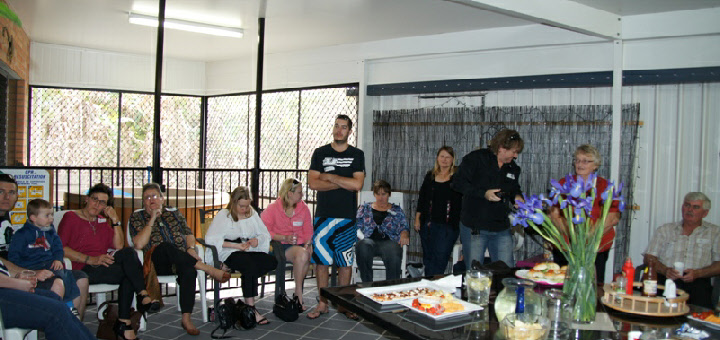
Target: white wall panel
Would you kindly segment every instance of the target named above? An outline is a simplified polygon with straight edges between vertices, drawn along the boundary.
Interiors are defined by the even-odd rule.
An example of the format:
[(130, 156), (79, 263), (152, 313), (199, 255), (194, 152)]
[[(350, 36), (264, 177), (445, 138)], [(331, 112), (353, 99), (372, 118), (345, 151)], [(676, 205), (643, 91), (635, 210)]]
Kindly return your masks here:
[[(32, 42), (30, 52), (31, 61), (30, 70), (30, 85), (37, 85), (86, 88), (119, 89), (137, 91), (154, 91), (155, 58), (150, 56), (94, 50), (75, 47)], [(168, 93), (195, 94), (201, 95), (205, 93), (205, 62), (188, 61), (166, 58), (163, 63), (163, 91)]]
[(667, 69), (678, 68), (712, 67), (720, 65), (720, 35), (716, 34), (708, 36), (682, 37), (631, 41), (624, 42), (624, 69), (635, 70)]

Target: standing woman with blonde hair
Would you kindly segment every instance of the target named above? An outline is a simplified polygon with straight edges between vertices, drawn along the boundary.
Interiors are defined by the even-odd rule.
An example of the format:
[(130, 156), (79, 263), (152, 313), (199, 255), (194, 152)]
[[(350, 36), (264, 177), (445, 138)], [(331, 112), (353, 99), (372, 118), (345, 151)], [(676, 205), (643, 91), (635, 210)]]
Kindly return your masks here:
[(277, 199), (264, 210), (261, 217), (273, 240), (281, 242), (284, 249), (276, 249), (272, 251), (284, 251), (286, 259), (293, 263), (293, 273), (295, 280), (295, 294), (302, 307), (302, 311), (306, 310), (303, 301), (303, 289), (304, 279), (308, 271), (312, 252), (311, 246), (313, 230), (309, 208), (302, 199), (303, 195), (303, 187), (301, 182), (293, 178), (289, 178), (284, 181), (280, 188)]
[[(269, 255), (270, 234), (255, 210), (250, 205), (252, 201), (249, 189), (243, 185), (233, 190), (230, 201), (225, 209), (220, 210), (212, 222), (206, 234), (206, 242), (216, 247), (221, 261), (230, 268), (241, 273), (241, 287), (246, 304), (253, 306), (255, 302), (255, 298), (258, 294), (258, 279), (277, 267), (277, 261), (274, 256)], [(256, 319), (259, 325), (264, 325), (270, 322), (256, 311)]]
[(415, 216), (414, 227), (421, 237), (423, 253), (424, 275), (429, 276), (443, 274), (448, 263), (452, 249), (459, 235), (459, 225), (462, 200), (462, 195), (451, 187), (456, 168), (454, 163), (455, 157), (453, 148), (449, 146), (443, 146), (437, 151), (435, 166), (426, 175), (420, 189), (417, 211)]

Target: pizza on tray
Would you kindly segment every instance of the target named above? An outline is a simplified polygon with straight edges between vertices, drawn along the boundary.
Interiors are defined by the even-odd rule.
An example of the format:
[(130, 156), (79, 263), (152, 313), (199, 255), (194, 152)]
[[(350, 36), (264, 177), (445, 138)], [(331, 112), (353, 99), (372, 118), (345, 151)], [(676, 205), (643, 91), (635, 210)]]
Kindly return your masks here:
[(370, 298), (378, 302), (384, 302), (414, 298), (427, 295), (434, 295), (441, 291), (426, 287), (418, 287), (416, 288), (408, 289), (404, 290), (387, 292), (383, 293), (375, 293), (370, 296)]

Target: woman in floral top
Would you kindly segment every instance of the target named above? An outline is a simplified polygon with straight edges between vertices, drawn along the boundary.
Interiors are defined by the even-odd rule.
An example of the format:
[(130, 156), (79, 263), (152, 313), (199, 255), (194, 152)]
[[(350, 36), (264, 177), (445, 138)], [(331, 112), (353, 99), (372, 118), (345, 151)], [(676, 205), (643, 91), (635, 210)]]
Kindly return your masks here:
[(356, 223), (364, 238), (356, 243), (357, 263), (360, 273), (362, 282), (373, 282), (372, 264), (374, 256), (380, 256), (386, 268), (386, 279), (400, 279), (401, 271), (402, 246), (409, 244), (409, 228), (405, 214), (399, 206), (388, 202), (391, 192), (391, 187), (389, 183), (380, 179), (373, 184), (372, 190), (376, 201), (372, 203), (365, 203), (359, 207), (356, 217)]
[(221, 282), (229, 281), (230, 274), (202, 262), (195, 249), (195, 239), (183, 216), (176, 209), (164, 207), (164, 199), (159, 185), (155, 183), (149, 183), (143, 186), (142, 194), (144, 209), (133, 213), (130, 218), (129, 225), (131, 237), (135, 248), (146, 252), (145, 259), (150, 258), (155, 268), (157, 275), (177, 275), (180, 288), (180, 306), (182, 314), (182, 327), (189, 335), (199, 335), (199, 331), (192, 323), (190, 316), (194, 306), (195, 298), (197, 270), (202, 270), (215, 279)]

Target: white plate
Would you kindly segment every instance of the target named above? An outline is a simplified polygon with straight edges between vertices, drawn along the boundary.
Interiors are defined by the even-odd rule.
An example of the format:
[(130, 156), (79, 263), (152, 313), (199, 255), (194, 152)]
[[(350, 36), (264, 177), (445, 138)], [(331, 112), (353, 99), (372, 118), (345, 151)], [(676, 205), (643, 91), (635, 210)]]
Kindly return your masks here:
[(446, 319), (445, 318), (467, 314), (476, 311), (482, 310), (484, 307), (461, 300), (455, 299), (454, 301), (459, 303), (464, 306), (465, 310), (451, 313), (444, 313), (440, 315), (433, 315), (429, 313), (421, 311), (411, 306), (414, 299), (400, 301), (399, 304), (408, 307), (412, 311), (432, 318), (436, 320)]
[(546, 281), (542, 279), (538, 279), (530, 278), (528, 272), (529, 274), (529, 270), (517, 270), (515, 274), (515, 276), (519, 278), (526, 279), (545, 285), (552, 286), (563, 286), (564, 282), (565, 281), (562, 282)]
[(406, 301), (408, 300), (412, 301), (416, 296), (400, 299), (396, 299), (389, 301), (378, 301), (372, 298), (373, 294), (381, 294), (393, 292), (397, 292), (409, 290), (417, 288), (428, 288), (447, 292), (446, 290), (428, 280), (423, 279), (423, 280), (411, 283), (388, 286), (380, 287), (374, 287), (357, 289), (356, 292), (366, 297), (379, 304), (385, 305), (386, 304), (398, 304), (402, 301)]
[(703, 320), (693, 317), (690, 313), (687, 317), (692, 320), (696, 321), (703, 324), (704, 325), (714, 329), (720, 329), (720, 324), (715, 323), (708, 321)]

